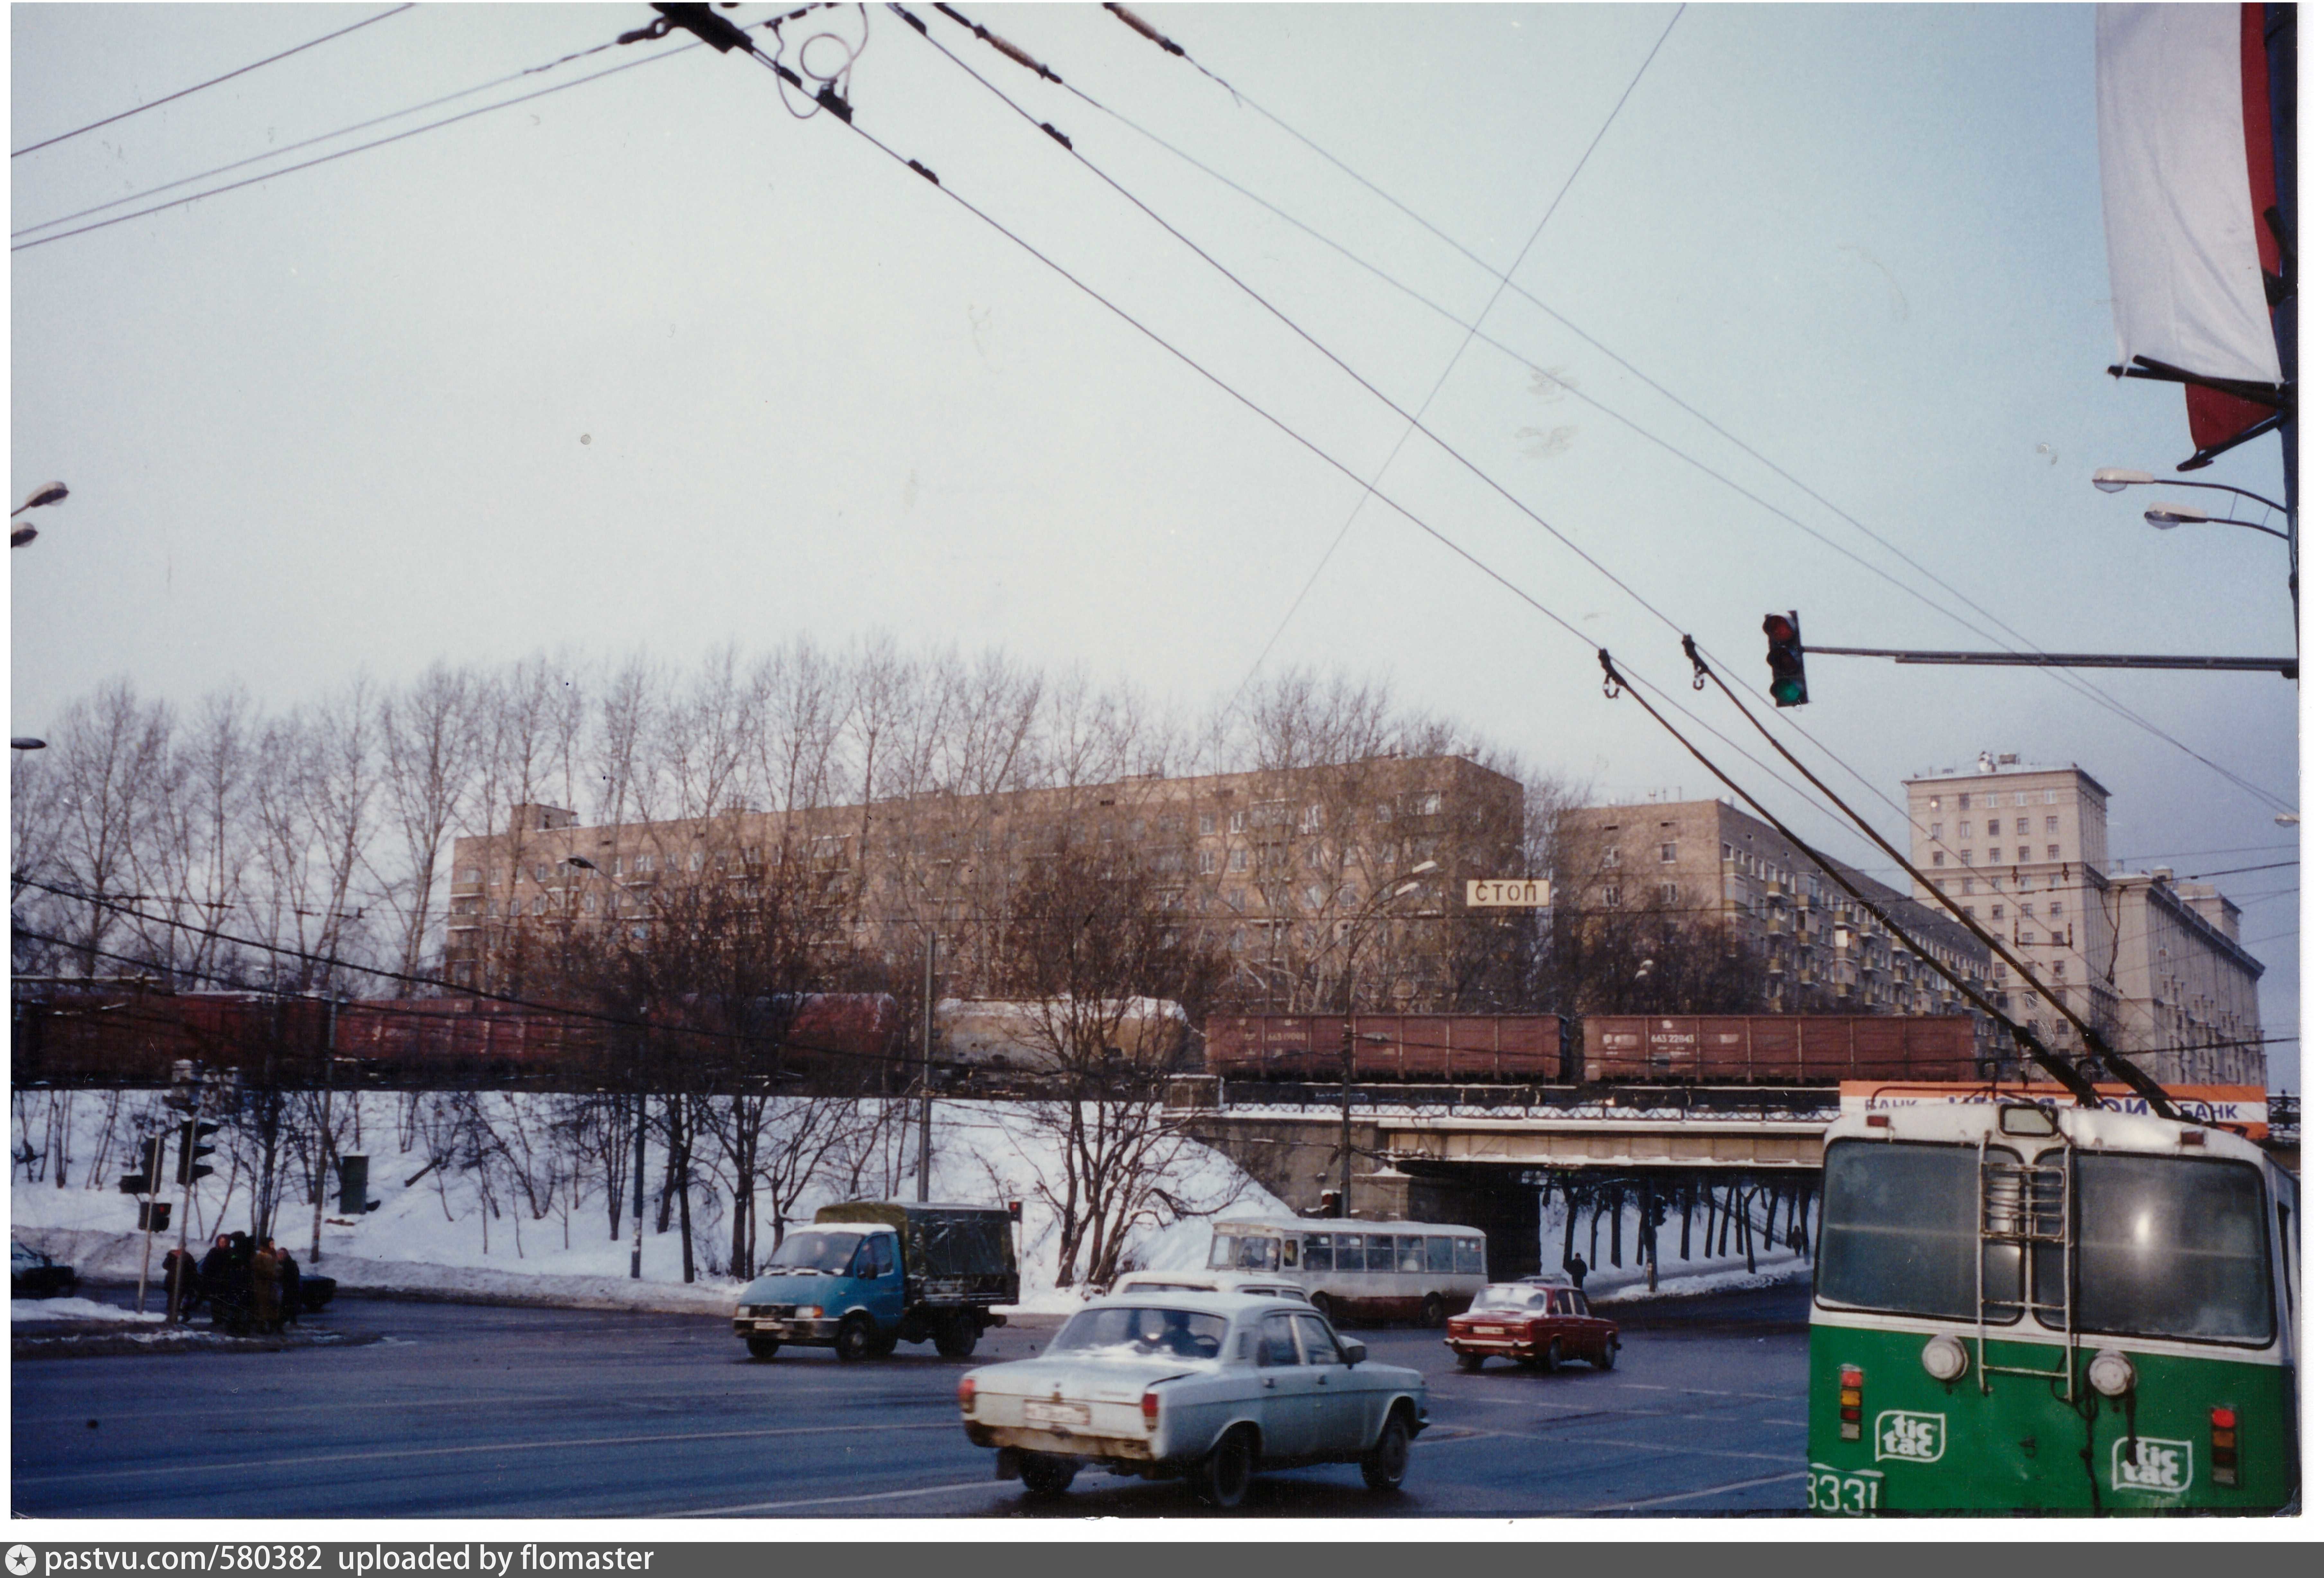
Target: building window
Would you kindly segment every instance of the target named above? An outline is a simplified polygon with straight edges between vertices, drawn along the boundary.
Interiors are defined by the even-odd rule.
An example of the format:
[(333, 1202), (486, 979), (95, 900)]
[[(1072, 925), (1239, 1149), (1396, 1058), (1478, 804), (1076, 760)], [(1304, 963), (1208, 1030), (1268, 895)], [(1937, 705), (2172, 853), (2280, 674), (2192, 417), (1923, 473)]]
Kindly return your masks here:
[(1985, 804), (1987, 808), (1997, 808), (2001, 803), (2001, 796), (1997, 792), (1988, 792), (1985, 797)]
[[(2054, 930), (2050, 933), (2050, 939), (2052, 946), (2063, 946), (2065, 943), (2065, 937), (2063, 932)], [(2058, 968), (2062, 969), (2062, 962), (2059, 962)]]
[(2002, 853), (1999, 847), (1990, 847), (1988, 850), (1987, 863), (1996, 864), (2000, 863)]
[(1619, 902), (1619, 891), (1617, 886), (1609, 884), (1602, 889), (1602, 901), (1604, 906), (1609, 909), (1618, 907)]
[(1249, 851), (1242, 847), (1237, 847), (1230, 853), (1229, 870), (1237, 872), (1248, 872), (1250, 866), (1250, 859)]
[(2001, 920), (2004, 917), (2004, 907), (1998, 904), (1991, 906), (1990, 918), (1997, 921)]
[(1665, 882), (1659, 885), (1660, 900), (1666, 905), (1676, 903), (1678, 899), (1678, 889), (1676, 884)]
[(1973, 829), (1972, 825), (1967, 822), (1963, 822), (1959, 825), (1958, 835), (1960, 839), (1967, 840), (1972, 835)]
[(1936, 867), (1942, 867), (1945, 863), (1945, 852), (1941, 849), (1932, 851), (1932, 864)]
[(1678, 857), (1678, 844), (1674, 842), (1666, 842), (1660, 844), (1659, 859), (1662, 863), (1676, 863)]
[(2017, 860), (2021, 863), (2030, 860), (2030, 846), (2020, 844), (2017, 848)]
[(1216, 830), (1216, 818), (1214, 814), (1210, 812), (1202, 812), (1197, 815), (1197, 830), (1200, 835), (1207, 835), (1214, 834)]
[(2043, 804), (2058, 804), (2058, 791), (2054, 788), (2043, 790)]
[(1323, 906), (1324, 891), (1320, 885), (1311, 884), (1305, 889), (1305, 902), (1310, 909), (1319, 909)]
[(2059, 832), (2059, 818), (2054, 815), (2044, 817), (2045, 833), (2053, 835)]
[(1199, 873), (1206, 875), (1215, 873), (1218, 868), (1218, 854), (1215, 850), (1205, 848), (1199, 852), (1197, 857), (1197, 867)]
[(548, 868), (545, 863), (537, 863), (534, 867), (534, 880), (538, 882), (545, 883), (548, 879)]
[(1442, 794), (1435, 792), (1431, 792), (1422, 796), (1420, 799), (1420, 813), (1425, 816), (1434, 816), (1439, 814), (1442, 808)]
[(2060, 858), (2061, 846), (2057, 844), (2051, 844), (2046, 846), (2046, 858), (2053, 861)]
[(1610, 846), (1604, 850), (1601, 856), (1601, 868), (1609, 869), (1619, 867), (1621, 857), (1619, 846)]
[(536, 895), (533, 900), (532, 913), (537, 916), (544, 914), (546, 908), (546, 900), (544, 896)]
[(2030, 830), (2030, 818), (2020, 817), (2016, 819), (2015, 827), (2016, 834), (2021, 836), (2027, 835)]
[(2062, 903), (2058, 901), (2052, 901), (2049, 907), (2049, 914), (2052, 917), (2062, 917), (2063, 909)]
[(1987, 823), (1987, 832), (1988, 835), (1998, 836), (2001, 831), (1999, 819), (1988, 819)]
[(2033, 889), (2033, 878), (2029, 875), (2019, 875), (2017, 881), (2019, 891), (2027, 891)]
[(1958, 809), (1968, 810), (1971, 805), (1971, 797), (1965, 793), (1958, 796)]
[(596, 910), (596, 901), (595, 894), (585, 896), (582, 906), (583, 913), (594, 915)]

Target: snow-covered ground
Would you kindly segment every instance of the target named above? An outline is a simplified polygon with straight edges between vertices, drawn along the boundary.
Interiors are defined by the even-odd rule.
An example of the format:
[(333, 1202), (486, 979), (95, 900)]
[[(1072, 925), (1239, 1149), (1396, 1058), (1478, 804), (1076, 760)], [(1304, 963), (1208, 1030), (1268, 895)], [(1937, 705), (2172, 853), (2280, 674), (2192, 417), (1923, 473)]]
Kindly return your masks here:
[[(661, 1149), (650, 1143), (641, 1278), (629, 1278), (632, 1227), (625, 1198), (617, 1226), (609, 1222), (602, 1190), (584, 1182), (528, 1192), (510, 1178), (438, 1166), (402, 1094), (342, 1094), (333, 1125), (342, 1152), (368, 1155), (372, 1213), (343, 1218), (325, 1202), (318, 1258), (309, 1253), (316, 1219), (302, 1166), (290, 1167), (272, 1233), (311, 1271), (337, 1278), (344, 1287), (454, 1298), (532, 1299), (587, 1306), (724, 1311), (744, 1284), (713, 1273), (730, 1243), (729, 1199), (714, 1186), (698, 1189), (692, 1207), (697, 1278), (686, 1284), (678, 1216), (658, 1232)], [(160, 1126), (150, 1092), (18, 1094), (9, 1213), (14, 1236), (97, 1278), (134, 1280), (144, 1245), (134, 1229), (136, 1200), (114, 1191), (114, 1176), (128, 1168), (134, 1132)], [(1023, 1313), (1060, 1312), (1077, 1306), (1080, 1292), (1056, 1287), (1058, 1219), (1041, 1197), (1038, 1180), (1058, 1174), (1057, 1140), (1027, 1112), (1001, 1103), (938, 1103), (934, 1112), (930, 1197), (939, 1201), (1024, 1204), (1020, 1254)], [(1194, 1210), (1189, 1218), (1135, 1229), (1128, 1237), (1130, 1263), (1200, 1264), (1207, 1250), (1211, 1213), (1290, 1217), (1289, 1210), (1216, 1150), (1189, 1144), (1168, 1177), (1169, 1194)], [(217, 1232), (252, 1229), (247, 1149), (221, 1135), (217, 1176), (202, 1181), (186, 1237), (198, 1250)], [(891, 1138), (889, 1176), (864, 1169), (870, 1189), (810, 1188), (791, 1209), (792, 1226), (841, 1198), (915, 1195), (917, 1136)], [(555, 1115), (549, 1097), (497, 1094), (483, 1099), (499, 1130), (543, 1142)], [(761, 1254), (773, 1248), (761, 1195)], [(175, 1231), (152, 1247), (153, 1268), (176, 1238)], [(27, 1155), (41, 1156), (39, 1181), (27, 1180)]]
[(11, 1299), (11, 1325), (44, 1321), (89, 1321), (160, 1324), (164, 1316), (157, 1307), (142, 1315), (133, 1310), (76, 1297), (42, 1300)]

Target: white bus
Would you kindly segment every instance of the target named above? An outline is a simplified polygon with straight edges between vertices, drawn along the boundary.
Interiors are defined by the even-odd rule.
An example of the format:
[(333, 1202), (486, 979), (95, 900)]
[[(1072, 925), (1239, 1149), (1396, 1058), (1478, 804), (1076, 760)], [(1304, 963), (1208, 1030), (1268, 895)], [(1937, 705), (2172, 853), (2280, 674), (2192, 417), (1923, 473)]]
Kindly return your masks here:
[(1214, 1270), (1278, 1274), (1305, 1287), (1314, 1303), (1331, 1318), (1417, 1319), (1428, 1325), (1441, 1325), (1449, 1314), (1466, 1308), (1471, 1297), (1487, 1285), (1484, 1233), (1476, 1228), (1434, 1223), (1335, 1220), (1303, 1223), (1222, 1222), (1215, 1223), (1208, 1266)]

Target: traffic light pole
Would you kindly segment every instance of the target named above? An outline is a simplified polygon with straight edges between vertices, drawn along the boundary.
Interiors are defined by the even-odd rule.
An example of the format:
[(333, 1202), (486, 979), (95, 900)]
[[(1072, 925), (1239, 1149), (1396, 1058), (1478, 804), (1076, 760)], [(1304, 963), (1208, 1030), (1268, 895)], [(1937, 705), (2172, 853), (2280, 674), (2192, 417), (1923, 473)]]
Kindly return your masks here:
[(1987, 651), (1952, 651), (1813, 646), (1800, 649), (1812, 655), (1888, 658), (1901, 664), (1944, 664), (2273, 672), (2295, 680), (2298, 676), (2298, 660), (2287, 658)]

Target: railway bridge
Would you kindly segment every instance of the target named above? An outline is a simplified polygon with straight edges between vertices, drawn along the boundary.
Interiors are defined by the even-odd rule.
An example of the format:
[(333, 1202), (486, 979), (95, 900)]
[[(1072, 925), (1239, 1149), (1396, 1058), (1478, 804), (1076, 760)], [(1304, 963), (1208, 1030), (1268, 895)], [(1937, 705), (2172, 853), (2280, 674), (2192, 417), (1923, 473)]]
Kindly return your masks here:
[[(1458, 1087), (1368, 1086), (1348, 1093), (1352, 1214), (1364, 1218), (1456, 1222), (1485, 1229), (1495, 1269), (1523, 1276), (1538, 1268), (1545, 1209), (1572, 1218), (1578, 1206), (1602, 1217), (1610, 1200), (1618, 1236), (1624, 1210), (1658, 1219), (1674, 1204), (1751, 1223), (1764, 1245), (1812, 1227), (1820, 1186), (1821, 1132), (1840, 1112), (1834, 1087)], [(1214, 1101), (1188, 1114), (1190, 1129), (1302, 1214), (1333, 1214), (1342, 1167), (1340, 1087), (1204, 1083), (1189, 1101)], [(2297, 1097), (2272, 1100), (2270, 1148), (2295, 1172), (2300, 1165)], [(1644, 1254), (1653, 1240), (1645, 1236), (1632, 1253)]]

